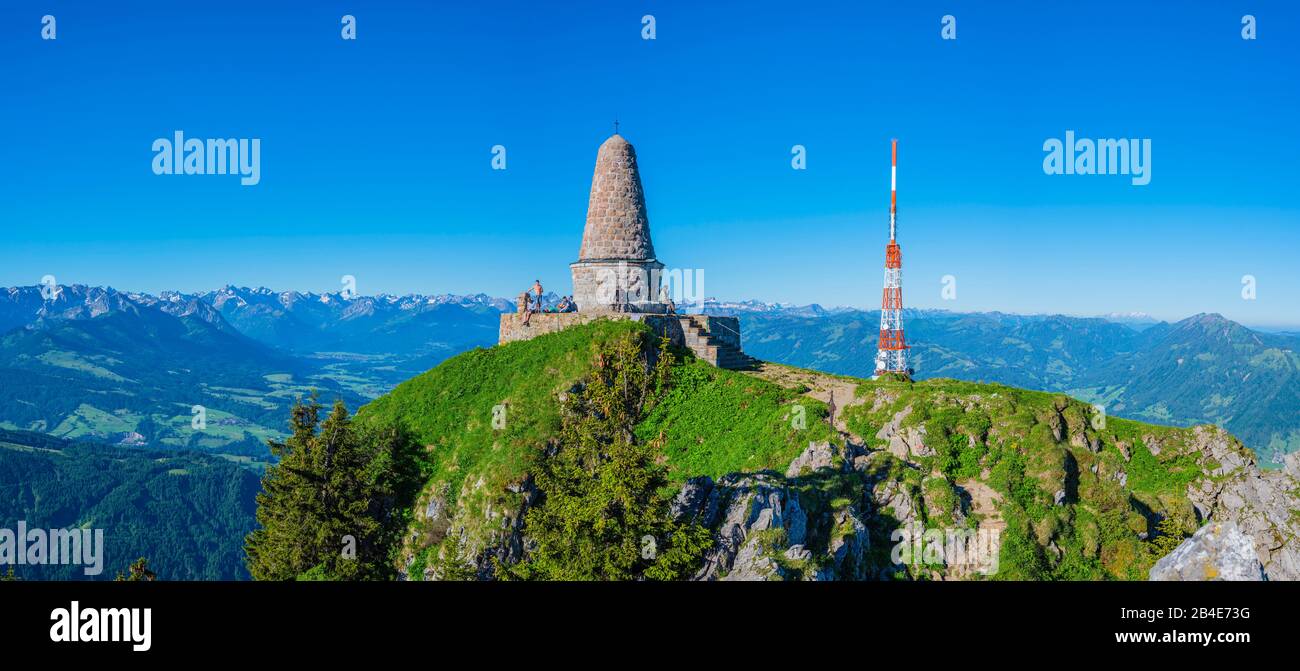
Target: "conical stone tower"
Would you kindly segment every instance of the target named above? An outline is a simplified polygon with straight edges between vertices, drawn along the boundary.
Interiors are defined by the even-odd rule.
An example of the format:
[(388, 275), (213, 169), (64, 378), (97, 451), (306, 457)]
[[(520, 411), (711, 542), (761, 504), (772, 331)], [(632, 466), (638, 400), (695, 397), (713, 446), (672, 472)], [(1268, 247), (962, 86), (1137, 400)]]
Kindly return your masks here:
[(740, 327), (737, 317), (669, 312), (667, 304), (659, 301), (663, 264), (656, 260), (635, 149), (617, 133), (606, 140), (599, 149), (591, 186), (588, 212), (578, 260), (570, 265), (577, 312), (526, 312), (526, 298), (521, 296), (519, 311), (500, 315), (499, 343), (524, 340), (602, 319), (638, 321), (678, 346), (689, 348), (699, 359), (723, 368), (746, 368), (753, 362), (742, 351)]
[(599, 149), (591, 187), (588, 212), (578, 260), (571, 265), (574, 296), (579, 312), (664, 312), (667, 306), (657, 301), (663, 264), (657, 261), (651, 237), (643, 190), (633, 146), (616, 133), (605, 141)]

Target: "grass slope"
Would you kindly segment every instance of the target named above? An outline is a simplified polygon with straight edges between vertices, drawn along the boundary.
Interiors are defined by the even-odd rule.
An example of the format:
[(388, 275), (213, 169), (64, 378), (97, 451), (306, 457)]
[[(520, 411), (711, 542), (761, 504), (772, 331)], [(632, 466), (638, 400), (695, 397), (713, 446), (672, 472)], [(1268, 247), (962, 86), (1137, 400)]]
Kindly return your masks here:
[[(414, 575), (448, 535), (463, 535), (470, 550), (481, 549), (501, 534), (499, 511), (517, 509), (523, 496), (510, 487), (522, 481), (541, 452), (560, 427), (558, 398), (589, 372), (595, 344), (631, 332), (653, 337), (643, 324), (621, 321), (599, 321), (542, 337), (464, 353), (405, 383), (358, 411), (359, 421), (398, 419), (405, 421), (431, 453), (432, 470), (420, 500), (423, 516), (417, 515), (419, 536)], [(677, 387), (638, 428), (640, 438), (665, 437), (665, 452), (674, 481), (700, 475), (784, 467), (812, 440), (831, 440), (825, 405), (787, 389), (736, 372), (720, 370), (680, 352), (674, 375)], [(450, 520), (427, 524), (428, 512), (439, 509), (454, 511)], [(795, 428), (795, 413), (802, 415), (804, 429)]]
[(638, 437), (645, 441), (662, 436), (672, 479), (682, 481), (702, 474), (717, 478), (732, 471), (782, 470), (812, 442), (842, 442), (838, 434), (832, 431), (826, 421), (828, 410), (825, 403), (803, 396), (797, 391), (740, 373), (719, 369), (694, 357), (684, 357), (674, 371), (673, 389), (638, 428)]
[[(1196, 515), (1186, 496), (1186, 485), (1202, 475), (1190, 430), (1154, 426), (1111, 417), (1101, 423), (1088, 405), (1059, 394), (942, 379), (912, 383), (845, 379), (856, 383), (859, 400), (840, 411), (849, 431), (879, 450), (866, 473), (792, 479), (790, 485), (809, 510), (840, 509), (864, 497), (863, 483), (888, 481), (910, 492), (927, 527), (979, 524), (981, 516), (995, 515), (1005, 524), (999, 577), (1013, 579), (1141, 579), (1153, 561), (1152, 544), (1158, 521), (1168, 518), (1186, 532), (1195, 529)], [(417, 579), (427, 564), (450, 550), (468, 557), (505, 539), (525, 498), (520, 485), (560, 426), (558, 399), (589, 372), (595, 344), (631, 332), (653, 337), (644, 325), (620, 321), (600, 321), (529, 340), (461, 354), (410, 380), (360, 410), (358, 420), (401, 420), (408, 424), (430, 452), (431, 469), (414, 517), (409, 572)], [(827, 426), (827, 407), (795, 383), (780, 385), (750, 374), (717, 369), (682, 352), (674, 371), (674, 388), (636, 429), (640, 440), (661, 440), (672, 480), (766, 470), (780, 472), (812, 442), (844, 443), (844, 436)], [(892, 457), (877, 432), (909, 408), (900, 429), (922, 433), (933, 455)], [(959, 502), (973, 493), (991, 492), (995, 498), (977, 514), (960, 514)], [(846, 532), (830, 525), (815, 532), (829, 538)]]

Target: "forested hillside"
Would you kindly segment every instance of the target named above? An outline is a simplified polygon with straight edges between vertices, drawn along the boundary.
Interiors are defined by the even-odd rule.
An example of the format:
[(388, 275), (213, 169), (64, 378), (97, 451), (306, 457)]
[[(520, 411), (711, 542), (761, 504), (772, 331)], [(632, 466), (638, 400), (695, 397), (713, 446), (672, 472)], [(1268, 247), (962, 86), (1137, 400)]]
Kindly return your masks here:
[[(66, 441), (34, 433), (0, 430), (0, 527), (13, 530), (21, 519), (29, 529), (87, 528), (104, 530), (105, 554), (102, 574), (93, 579), (110, 580), (139, 557), (148, 557), (150, 567), (162, 580), (227, 580), (248, 578), (243, 562), (243, 538), (254, 525), (255, 497), (259, 487), (257, 474), (224, 459), (191, 452), (149, 451)], [(16, 576), (25, 579), (87, 579), (80, 566), (26, 566), (14, 566)]]

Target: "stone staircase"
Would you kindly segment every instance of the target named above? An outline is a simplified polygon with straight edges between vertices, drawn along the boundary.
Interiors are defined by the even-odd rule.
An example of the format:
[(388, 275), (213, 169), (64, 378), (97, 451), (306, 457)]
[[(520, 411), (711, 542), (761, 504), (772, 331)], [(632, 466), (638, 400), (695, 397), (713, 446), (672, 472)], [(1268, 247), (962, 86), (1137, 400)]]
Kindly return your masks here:
[(739, 342), (739, 333), (733, 338), (716, 335), (710, 332), (707, 319), (694, 315), (684, 315), (679, 319), (684, 337), (685, 345), (699, 358), (720, 368), (731, 369), (744, 369), (753, 366), (753, 360), (749, 357), (736, 345), (732, 341)]

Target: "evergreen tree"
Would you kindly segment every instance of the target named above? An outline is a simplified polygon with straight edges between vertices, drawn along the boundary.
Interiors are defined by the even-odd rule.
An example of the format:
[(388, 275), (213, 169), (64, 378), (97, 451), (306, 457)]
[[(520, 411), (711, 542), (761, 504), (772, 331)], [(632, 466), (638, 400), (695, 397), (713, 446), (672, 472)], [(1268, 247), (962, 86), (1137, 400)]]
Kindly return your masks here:
[(140, 557), (129, 566), (127, 575), (119, 572), (115, 578), (115, 581), (152, 581), (156, 580), (156, 573), (148, 568), (148, 558)]
[(329, 416), (320, 421), (321, 406), (314, 398), (309, 402), (296, 404), (291, 413), (291, 435), (284, 442), (268, 441), (272, 452), (279, 460), (263, 477), (263, 491), (257, 496), (259, 527), (248, 536), (246, 546), (248, 569), (256, 580), (287, 580), (300, 578), (339, 580), (394, 578), (396, 572), (392, 559), (406, 524), (409, 507), (419, 485), (419, 447), (405, 429), (394, 426), (372, 427), (355, 425), (342, 402), (336, 402)]
[(473, 581), (477, 579), (477, 572), (475, 566), (471, 563), (466, 562), (463, 558), (465, 554), (465, 544), (463, 536), (458, 535), (453, 539), (448, 539), (440, 555), (431, 560), (429, 567), (433, 576), (440, 581)]
[(535, 478), (542, 497), (540, 504), (528, 511), (525, 520), (527, 536), (535, 543), (526, 560), (513, 567), (498, 567), (503, 579), (589, 580), (680, 579), (688, 577), (710, 542), (706, 528), (674, 522), (669, 513), (669, 501), (662, 492), (668, 484), (667, 469), (661, 464), (660, 441), (638, 442), (633, 429), (668, 389), (674, 359), (665, 338), (657, 348), (647, 347), (642, 336), (633, 334), (598, 347), (595, 370), (584, 384), (564, 400), (563, 424), (558, 442), (543, 459)]
[(1184, 531), (1180, 523), (1172, 517), (1165, 517), (1157, 524), (1156, 535), (1146, 543), (1146, 547), (1153, 562), (1167, 556), (1180, 546), (1191, 535)]

